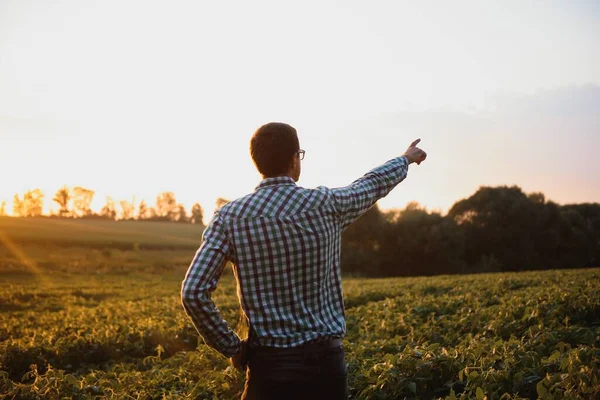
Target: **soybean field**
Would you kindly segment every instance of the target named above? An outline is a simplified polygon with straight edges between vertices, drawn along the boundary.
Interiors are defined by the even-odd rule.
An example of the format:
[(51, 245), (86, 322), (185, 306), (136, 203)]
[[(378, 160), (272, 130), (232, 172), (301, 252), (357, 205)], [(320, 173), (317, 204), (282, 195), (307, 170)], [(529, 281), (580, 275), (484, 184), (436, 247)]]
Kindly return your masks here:
[[(600, 269), (556, 270), (512, 273), (381, 279), (345, 278), (344, 283), (347, 330), (344, 340), (351, 396), (356, 399), (589, 399), (600, 398)], [(182, 308), (179, 295), (181, 282), (195, 248), (124, 248), (80, 247), (41, 241), (23, 243), (4, 236), (0, 254), (0, 399), (237, 399), (241, 394), (245, 377), (230, 367), (228, 360), (203, 344)], [(235, 328), (238, 320), (238, 302), (234, 277), (227, 269), (212, 297), (227, 321)]]

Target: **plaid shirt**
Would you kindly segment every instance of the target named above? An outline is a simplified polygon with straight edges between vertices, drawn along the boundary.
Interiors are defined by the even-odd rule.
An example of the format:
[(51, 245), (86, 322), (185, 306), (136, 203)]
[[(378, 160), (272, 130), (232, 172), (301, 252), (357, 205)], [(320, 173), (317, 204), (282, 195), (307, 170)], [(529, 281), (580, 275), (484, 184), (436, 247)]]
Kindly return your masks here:
[(323, 187), (308, 189), (297, 186), (291, 177), (283, 176), (264, 179), (253, 193), (229, 203), (216, 212), (203, 234), (203, 241), (191, 263), (182, 284), (181, 294), (183, 307), (205, 342), (225, 356), (230, 358), (238, 351), (241, 341), (224, 320), (211, 298), (227, 261), (232, 261), (241, 306), (250, 323), (250, 339), (257, 345), (279, 347), (291, 347), (324, 337), (343, 336), (346, 331), (341, 281), (340, 248), (342, 231), (406, 178), (408, 167), (408, 160), (404, 156), (393, 159), (369, 172), (348, 186), (334, 189)]

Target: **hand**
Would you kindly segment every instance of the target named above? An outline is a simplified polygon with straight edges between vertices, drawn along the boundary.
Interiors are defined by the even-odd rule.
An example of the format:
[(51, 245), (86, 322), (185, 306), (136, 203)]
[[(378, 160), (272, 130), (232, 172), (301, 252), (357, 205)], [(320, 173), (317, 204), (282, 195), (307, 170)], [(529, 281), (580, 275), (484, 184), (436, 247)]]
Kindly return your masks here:
[(240, 372), (244, 372), (246, 368), (247, 364), (247, 356), (248, 348), (247, 339), (243, 339), (239, 351), (234, 356), (230, 358), (230, 362), (232, 366)]
[(416, 162), (419, 166), (422, 161), (426, 159), (427, 155), (424, 151), (415, 146), (420, 142), (421, 139), (417, 139), (411, 144), (403, 155), (406, 157), (410, 164)]

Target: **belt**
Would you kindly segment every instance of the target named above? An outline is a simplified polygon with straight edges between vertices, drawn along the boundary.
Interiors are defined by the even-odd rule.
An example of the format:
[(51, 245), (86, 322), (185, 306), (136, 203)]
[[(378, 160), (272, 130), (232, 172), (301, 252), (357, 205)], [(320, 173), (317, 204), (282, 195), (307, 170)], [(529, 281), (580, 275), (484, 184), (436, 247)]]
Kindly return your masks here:
[(286, 354), (299, 353), (320, 351), (327, 350), (332, 348), (341, 347), (343, 341), (339, 338), (332, 338), (328, 339), (320, 340), (318, 341), (305, 343), (297, 346), (291, 347), (285, 347), (257, 346), (251, 346), (250, 349), (257, 352), (274, 353)]

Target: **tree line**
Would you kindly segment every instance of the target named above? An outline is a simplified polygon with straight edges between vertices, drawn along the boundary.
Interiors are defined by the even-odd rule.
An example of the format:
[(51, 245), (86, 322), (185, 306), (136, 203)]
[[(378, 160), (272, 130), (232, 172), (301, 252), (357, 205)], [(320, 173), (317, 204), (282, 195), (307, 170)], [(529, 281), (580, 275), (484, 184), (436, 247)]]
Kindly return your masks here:
[[(430, 212), (415, 202), (400, 210), (381, 211), (376, 205), (344, 231), (342, 238), (342, 268), (347, 273), (363, 276), (405, 276), (479, 272), (512, 271), (527, 269), (569, 268), (600, 266), (600, 203), (589, 203), (561, 205), (546, 199), (543, 193), (525, 193), (517, 186), (482, 187), (471, 196), (456, 202), (444, 216), (437, 212)], [(115, 220), (146, 220), (202, 223), (203, 210), (198, 202), (193, 205), (190, 213), (177, 201), (173, 192), (163, 192), (158, 195), (153, 207), (142, 200), (139, 204), (123, 200), (116, 202), (109, 196), (98, 214), (90, 209), (94, 191), (81, 187), (63, 187), (55, 193), (53, 199), (59, 209), (50, 217), (67, 218), (93, 218)], [(16, 194), (13, 201), (13, 215), (25, 217), (41, 216), (44, 196), (40, 189), (34, 189), (20, 196)], [(6, 202), (0, 204), (0, 215), (5, 215)], [(227, 200), (219, 198), (216, 205), (219, 209)]]
[(560, 205), (546, 199), (542, 193), (525, 194), (518, 186), (482, 187), (474, 195), (454, 203), (445, 217), (436, 212), (429, 212), (417, 203), (410, 203), (405, 209), (382, 212), (377, 206), (372, 208), (345, 231), (342, 238), (342, 267), (345, 272), (362, 276), (404, 276), (483, 272), (515, 271), (529, 269), (600, 267), (600, 203), (591, 203)]
[[(194, 203), (189, 213), (183, 204), (177, 202), (175, 194), (171, 192), (163, 192), (158, 195), (153, 206), (143, 200), (137, 204), (132, 201), (124, 200), (116, 201), (111, 197), (107, 197), (103, 206), (100, 211), (96, 213), (90, 208), (95, 192), (89, 189), (79, 186), (71, 188), (64, 186), (54, 194), (52, 201), (57, 204), (58, 210), (48, 216), (59, 218), (86, 218), (90, 219), (168, 221), (203, 224), (203, 209), (198, 202)], [(20, 195), (16, 193), (13, 198), (12, 211), (12, 216), (19, 217), (38, 217), (43, 215), (44, 193), (39, 189), (32, 189)], [(6, 203), (4, 200), (0, 205), (0, 216), (7, 216)], [(228, 201), (222, 199), (218, 199), (217, 204)]]

